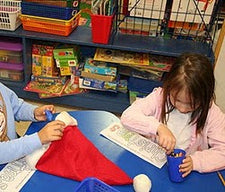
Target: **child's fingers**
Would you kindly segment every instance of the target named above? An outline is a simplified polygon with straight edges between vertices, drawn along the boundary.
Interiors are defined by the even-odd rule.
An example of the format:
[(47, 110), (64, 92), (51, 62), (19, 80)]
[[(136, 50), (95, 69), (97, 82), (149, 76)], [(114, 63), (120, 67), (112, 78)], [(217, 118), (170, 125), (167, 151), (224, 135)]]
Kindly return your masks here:
[(183, 171), (182, 177), (185, 177), (191, 173), (191, 170), (186, 170), (188, 171)]
[(183, 161), (183, 162), (180, 166), (180, 167), (179, 171), (183, 173), (182, 176), (182, 177), (186, 177), (191, 172), (193, 168), (192, 160), (190, 156), (186, 157)]

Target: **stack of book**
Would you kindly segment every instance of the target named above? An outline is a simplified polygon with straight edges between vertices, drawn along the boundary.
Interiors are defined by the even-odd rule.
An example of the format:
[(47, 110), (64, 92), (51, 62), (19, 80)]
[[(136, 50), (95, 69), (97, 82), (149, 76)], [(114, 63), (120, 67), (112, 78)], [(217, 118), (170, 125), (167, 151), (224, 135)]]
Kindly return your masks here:
[(207, 29), (207, 25), (210, 23), (214, 8), (214, 5), (216, 1), (213, 0), (209, 1), (198, 1), (198, 2), (182, 0), (174, 0), (172, 4), (171, 12), (168, 24), (168, 28), (172, 29), (173, 33), (172, 37), (177, 39), (181, 39), (198, 40), (198, 41), (203, 40), (207, 37), (208, 34), (206, 33)]
[(96, 61), (91, 58), (86, 58), (84, 64), (82, 72), (81, 70), (81, 75), (79, 81), (79, 87), (81, 88), (98, 90), (105, 91), (110, 91), (117, 92), (117, 90), (119, 82), (119, 78), (117, 74), (117, 67), (111, 64), (105, 62), (97, 61)]
[(125, 51), (107, 49), (97, 48), (94, 58), (95, 61), (100, 61), (104, 62), (115, 63), (119, 65), (119, 72), (124, 75), (138, 77), (145, 79), (155, 80), (160, 81), (163, 75), (163, 73), (169, 71), (174, 59), (173, 57), (169, 57), (157, 55), (153, 55), (146, 53), (141, 53)]
[(158, 36), (161, 32), (162, 21), (164, 20), (167, 0), (154, 1), (140, 0), (123, 0), (121, 4), (121, 8), (119, 8), (121, 12), (119, 20), (119, 31), (122, 33), (136, 35), (149, 36), (154, 37)]
[[(175, 57), (169, 57), (158, 55), (154, 55), (146, 53), (141, 53), (125, 51), (98, 48), (95, 53), (94, 58), (95, 61), (117, 64), (118, 68), (118, 74), (120, 75), (127, 76), (128, 82), (128, 90), (134, 92), (139, 92), (140, 95), (145, 95), (152, 91), (153, 87), (161, 85), (161, 80), (164, 73), (169, 71), (174, 61)], [(137, 84), (134, 82), (138, 82)], [(136, 85), (140, 84), (140, 86)]]
[(123, 21), (120, 22), (119, 26), (119, 30), (120, 32), (125, 34), (140, 35), (155, 37), (160, 33), (161, 29), (161, 20), (156, 19), (152, 19), (135, 17), (131, 17), (127, 16), (129, 17), (125, 17)]
[(32, 73), (31, 80), (23, 90), (33, 92), (37, 92), (40, 98), (44, 98), (57, 97), (71, 94), (75, 94), (83, 92), (85, 90), (80, 89), (78, 83), (79, 85), (79, 77), (75, 76), (75, 72), (78, 67), (79, 57), (79, 51), (77, 51), (75, 55), (74, 48), (54, 48), (58, 45), (51, 45), (33, 44), (32, 49)]

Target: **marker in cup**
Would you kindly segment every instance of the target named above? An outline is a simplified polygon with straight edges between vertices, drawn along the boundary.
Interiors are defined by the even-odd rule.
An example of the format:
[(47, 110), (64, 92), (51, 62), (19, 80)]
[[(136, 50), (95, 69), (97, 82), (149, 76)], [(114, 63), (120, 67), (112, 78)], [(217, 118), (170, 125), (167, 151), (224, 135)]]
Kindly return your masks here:
[(45, 110), (45, 114), (47, 119), (47, 121), (52, 121), (53, 120), (53, 116), (51, 111), (47, 110)]

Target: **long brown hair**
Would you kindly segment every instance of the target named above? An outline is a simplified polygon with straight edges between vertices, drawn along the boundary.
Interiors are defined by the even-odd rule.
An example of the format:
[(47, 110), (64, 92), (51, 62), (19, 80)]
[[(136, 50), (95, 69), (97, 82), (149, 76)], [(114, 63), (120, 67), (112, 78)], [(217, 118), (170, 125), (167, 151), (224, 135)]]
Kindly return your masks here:
[(215, 97), (214, 91), (215, 85), (215, 80), (213, 72), (213, 67), (211, 63), (208, 58), (202, 55), (193, 53), (185, 53), (177, 58), (170, 71), (165, 77), (163, 81), (163, 97), (161, 117), (161, 121), (166, 124), (167, 120), (166, 118), (166, 114), (169, 114), (174, 108), (170, 101), (169, 96), (171, 91), (175, 92), (175, 99), (180, 90), (187, 89), (189, 96), (191, 99), (191, 105), (194, 110), (192, 113), (191, 118), (189, 124), (196, 124), (196, 133), (200, 133), (204, 127), (210, 106), (212, 101)]

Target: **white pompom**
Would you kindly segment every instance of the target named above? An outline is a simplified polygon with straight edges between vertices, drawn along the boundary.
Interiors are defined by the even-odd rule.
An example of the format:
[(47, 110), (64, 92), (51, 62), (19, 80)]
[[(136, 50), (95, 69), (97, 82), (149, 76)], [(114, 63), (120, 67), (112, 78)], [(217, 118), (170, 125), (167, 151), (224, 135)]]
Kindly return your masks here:
[(56, 116), (55, 120), (59, 120), (63, 121), (66, 125), (66, 126), (71, 125), (77, 125), (78, 124), (76, 119), (74, 118), (65, 111), (64, 111), (60, 113)]
[(133, 185), (135, 192), (149, 192), (151, 189), (152, 184), (150, 179), (144, 174), (140, 174), (136, 176), (135, 176), (133, 180)]

